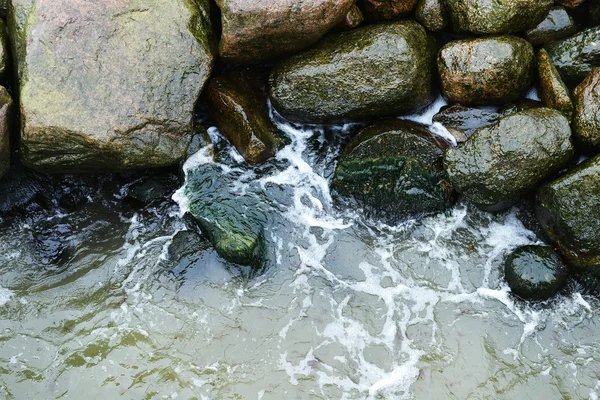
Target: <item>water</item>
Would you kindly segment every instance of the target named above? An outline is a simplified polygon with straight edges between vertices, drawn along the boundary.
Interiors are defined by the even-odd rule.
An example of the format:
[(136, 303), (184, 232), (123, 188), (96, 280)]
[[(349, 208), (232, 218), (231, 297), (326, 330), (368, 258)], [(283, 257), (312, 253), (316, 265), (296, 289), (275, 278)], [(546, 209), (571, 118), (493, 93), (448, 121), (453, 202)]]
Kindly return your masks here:
[[(263, 399), (363, 399), (499, 398), (596, 399), (600, 390), (599, 301), (569, 288), (547, 303), (529, 304), (514, 300), (504, 282), (501, 268), (504, 257), (515, 247), (540, 241), (521, 221), (518, 208), (493, 216), (461, 203), (445, 214), (392, 226), (364, 219), (358, 210), (337, 209), (327, 187), (339, 149), (359, 126), (294, 126), (272, 116), (293, 141), (270, 165), (251, 170), (239, 164), (239, 157), (229, 149), (221, 169), (224, 177), (236, 178), (231, 190), (241, 196), (256, 189), (268, 194), (273, 212), (267, 233), (269, 249), (265, 268), (260, 274), (228, 263), (202, 244), (177, 257), (168, 251), (177, 232), (188, 229), (181, 215), (186, 206), (181, 190), (173, 196), (180, 204), (168, 200), (171, 194), (145, 207), (133, 207), (125, 201), (128, 191), (140, 176), (99, 180), (86, 186), (87, 201), (69, 211), (53, 206), (5, 219), (0, 226), (0, 398)], [(207, 147), (189, 161), (186, 168), (197, 168), (211, 163)], [(219, 150), (218, 131), (211, 129)]]

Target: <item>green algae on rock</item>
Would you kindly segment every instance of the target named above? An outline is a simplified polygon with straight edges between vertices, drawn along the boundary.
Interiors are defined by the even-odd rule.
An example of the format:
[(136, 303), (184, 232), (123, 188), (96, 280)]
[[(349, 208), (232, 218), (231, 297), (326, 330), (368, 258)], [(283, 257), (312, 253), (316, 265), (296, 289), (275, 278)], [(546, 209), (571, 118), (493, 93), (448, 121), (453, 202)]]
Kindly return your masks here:
[(364, 10), (366, 15), (369, 20), (388, 20), (397, 18), (403, 15), (409, 14), (413, 10), (418, 0), (360, 0), (360, 4)]
[(596, 67), (600, 67), (600, 27), (595, 27), (580, 32), (570, 37), (553, 42), (545, 46), (546, 49), (552, 61), (566, 84), (570, 87), (575, 87)]
[(372, 118), (409, 113), (428, 105), (433, 99), (432, 91), (433, 59), (435, 53), (433, 40), (422, 26), (412, 20), (366, 26), (329, 36), (312, 49), (282, 61), (275, 66), (270, 77), (269, 94), (275, 109), (288, 119), (312, 122), (331, 121), (349, 119)]
[(354, 0), (305, 0), (301, 2), (294, 0), (260, 0), (256, 1), (238, 0), (215, 0), (221, 11), (222, 32), (219, 48), (220, 56), (227, 61), (238, 62), (244, 62), (264, 60), (290, 54), (310, 46), (316, 42), (325, 34), (341, 22), (354, 4)]
[(505, 277), (513, 293), (523, 298), (528, 299), (544, 300), (554, 295), (566, 282), (568, 272), (566, 266), (562, 261), (558, 254), (550, 247), (546, 246), (529, 245), (520, 247), (515, 250), (509, 255), (504, 264), (505, 270)]
[(577, 32), (577, 28), (574, 20), (563, 7), (553, 7), (544, 20), (535, 27), (525, 32), (525, 37), (533, 46), (540, 46), (551, 42), (560, 39), (570, 36)]
[(536, 198), (536, 214), (545, 232), (569, 263), (580, 270), (600, 276), (600, 155), (584, 162), (558, 179), (543, 186), (538, 192)]
[(445, 3), (441, 0), (419, 0), (416, 7), (415, 14), (416, 19), (430, 31), (438, 31), (444, 29), (448, 24), (448, 17)]
[(0, 178), (8, 172), (10, 166), (11, 152), (11, 142), (10, 144), (11, 128), (13, 125), (13, 101), (9, 93), (5, 88), (0, 86)]
[(564, 167), (571, 159), (574, 153), (571, 141), (571, 131), (568, 120), (558, 111), (547, 108), (536, 108), (512, 114), (501, 119), (494, 124), (477, 130), (466, 142), (457, 148), (448, 148), (445, 153), (444, 164), (449, 179), (455, 189), (478, 207), (488, 211), (499, 211), (512, 206), (522, 194), (534, 189), (546, 179)]
[(595, 68), (573, 92), (575, 110), (573, 122), (573, 132), (576, 146), (578, 150), (586, 154), (596, 154), (600, 152), (600, 68)]
[(459, 40), (447, 43), (438, 54), (437, 62), (440, 75), (442, 93), (451, 102), (466, 105), (486, 105), (510, 102), (519, 98), (529, 89), (533, 79), (533, 68), (534, 54), (532, 46), (523, 39), (511, 36), (494, 37)]
[(571, 99), (569, 91), (552, 62), (546, 50), (541, 49), (538, 54), (538, 75), (540, 88), (539, 93), (540, 98), (545, 106), (551, 108), (561, 111), (570, 121), (573, 114), (573, 103)]
[(554, 0), (511, 0), (507, 1), (487, 0), (446, 0), (447, 5), (453, 29), (457, 32), (468, 32), (476, 34), (497, 34), (518, 32), (534, 27), (545, 18)]
[(275, 154), (276, 150), (282, 145), (281, 135), (269, 118), (267, 100), (262, 84), (263, 74), (256, 70), (238, 69), (222, 75), (217, 75), (210, 79), (207, 88), (210, 109), (217, 126), (222, 134), (230, 141), (249, 164), (256, 164), (264, 161)]
[(464, 142), (479, 128), (490, 125), (494, 123), (504, 116), (502, 113), (474, 108), (464, 107), (460, 105), (444, 106), (433, 118), (433, 122), (439, 122), (454, 136), (458, 143)]
[(344, 148), (334, 176), (332, 187), (339, 195), (353, 199), (369, 213), (394, 221), (402, 218), (445, 210), (453, 205), (453, 192), (446, 179), (446, 175), (442, 167), (443, 149), (449, 145), (445, 140), (432, 134), (425, 126), (410, 121), (393, 120), (377, 122), (366, 127)]
[(79, 0), (13, 0), (10, 6), (9, 29), (18, 72), (19, 100), (21, 115), (21, 158), (26, 166), (47, 172), (95, 172), (157, 167), (175, 164), (183, 158), (193, 132), (194, 107), (211, 69), (213, 61), (208, 0), (167, 0), (156, 2), (151, 0), (98, 2)]

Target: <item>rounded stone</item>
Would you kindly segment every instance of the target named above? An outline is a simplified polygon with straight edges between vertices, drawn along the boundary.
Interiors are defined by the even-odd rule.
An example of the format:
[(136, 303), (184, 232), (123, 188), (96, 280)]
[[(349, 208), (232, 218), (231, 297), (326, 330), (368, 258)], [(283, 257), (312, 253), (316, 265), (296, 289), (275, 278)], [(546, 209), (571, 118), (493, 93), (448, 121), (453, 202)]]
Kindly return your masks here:
[(553, 7), (544, 20), (535, 27), (529, 30), (525, 33), (525, 37), (533, 46), (540, 46), (551, 42), (560, 39), (573, 35), (577, 30), (576, 23), (563, 7)]
[(570, 121), (573, 114), (573, 103), (571, 99), (569, 91), (549, 57), (547, 52), (542, 48), (538, 54), (538, 59), (539, 96), (545, 106), (551, 108), (561, 111)]
[(600, 68), (595, 68), (574, 91), (573, 95), (575, 110), (573, 122), (574, 138), (577, 149), (583, 153), (591, 155), (596, 154), (600, 152)]
[(445, 3), (441, 0), (419, 0), (416, 7), (415, 14), (416, 19), (430, 31), (438, 31), (444, 29), (448, 24), (448, 17)]

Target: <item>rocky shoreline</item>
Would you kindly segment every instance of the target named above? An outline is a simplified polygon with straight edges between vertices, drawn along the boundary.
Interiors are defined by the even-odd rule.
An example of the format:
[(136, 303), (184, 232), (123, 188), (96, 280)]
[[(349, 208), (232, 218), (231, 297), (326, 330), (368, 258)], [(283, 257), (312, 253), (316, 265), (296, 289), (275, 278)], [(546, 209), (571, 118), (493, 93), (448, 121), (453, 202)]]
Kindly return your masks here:
[[(506, 210), (524, 199), (531, 202), (548, 245), (518, 249), (506, 260), (506, 279), (517, 296), (538, 299), (550, 297), (564, 284), (567, 270), (591, 280), (600, 276), (600, 3), (592, 0), (512, 0), (493, 4), (486, 0), (317, 0), (231, 1), (188, 0), (91, 2), (80, 0), (14, 0), (0, 3), (0, 48), (0, 115), (0, 177), (2, 214), (25, 208), (35, 196), (25, 194), (44, 174), (87, 174), (114, 173), (178, 166), (212, 141), (206, 130), (214, 124), (249, 165), (258, 167), (273, 160), (291, 139), (271, 122), (273, 112), (293, 122), (308, 124), (356, 123), (360, 128), (342, 151), (330, 182), (340, 207), (356, 207), (376, 219), (391, 223), (449, 210), (459, 198), (491, 213)], [(206, 163), (188, 171), (184, 192), (197, 225), (221, 256), (232, 262), (260, 268), (264, 250), (264, 223), (269, 213), (259, 197), (223, 197), (219, 189), (229, 184), (212, 165)], [(448, 103), (432, 119), (445, 128), (445, 137), (426, 125), (397, 118), (428, 108), (440, 93)], [(537, 88), (538, 101), (527, 97), (532, 87)], [(12, 186), (23, 192), (20, 198), (8, 192)], [(198, 118), (199, 109), (207, 109), (207, 119)], [(209, 156), (223, 157), (216, 149)]]

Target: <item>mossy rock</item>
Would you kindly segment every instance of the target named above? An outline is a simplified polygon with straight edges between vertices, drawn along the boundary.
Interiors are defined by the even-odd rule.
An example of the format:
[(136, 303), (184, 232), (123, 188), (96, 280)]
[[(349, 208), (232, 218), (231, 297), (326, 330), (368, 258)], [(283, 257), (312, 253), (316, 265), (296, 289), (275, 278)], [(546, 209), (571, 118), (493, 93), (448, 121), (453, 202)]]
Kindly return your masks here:
[(558, 179), (543, 186), (538, 192), (536, 198), (536, 213), (541, 224), (548, 236), (571, 265), (582, 271), (589, 271), (600, 277), (600, 155), (584, 162)]
[(401, 16), (411, 13), (417, 2), (417, 0), (360, 0), (360, 3), (368, 19), (372, 21), (387, 20), (395, 19)]
[(539, 94), (542, 101), (545, 106), (551, 108), (561, 111), (570, 121), (574, 110), (573, 103), (571, 99), (569, 90), (564, 83), (557, 70), (554, 66), (546, 50), (541, 49), (538, 54), (537, 58), (538, 62)]
[(497, 211), (505, 209), (513, 205), (521, 195), (533, 190), (546, 179), (565, 167), (571, 159), (574, 153), (571, 141), (571, 131), (568, 120), (558, 111), (547, 108), (538, 108), (520, 112), (504, 117), (494, 124), (477, 130), (466, 142), (457, 148), (446, 149), (444, 164), (450, 181), (456, 190), (481, 209), (489, 211)]
[(14, 110), (13, 101), (9, 93), (4, 87), (0, 86), (0, 178), (8, 172), (10, 166), (11, 152), (11, 143), (10, 139), (11, 133), (11, 128), (14, 126), (13, 117)]
[(508, 1), (486, 0), (446, 0), (453, 28), (457, 32), (468, 32), (476, 34), (496, 34), (520, 32), (535, 26), (544, 19), (553, 4), (553, 0), (512, 0)]
[(565, 285), (568, 274), (567, 268), (559, 256), (551, 247), (530, 245), (520, 247), (513, 251), (508, 257), (505, 262), (505, 277), (513, 293), (523, 298), (527, 299), (544, 300), (554, 295), (561, 288)]
[(446, 175), (442, 167), (443, 149), (449, 145), (445, 140), (432, 134), (427, 127), (410, 121), (394, 120), (374, 123), (360, 131), (343, 150), (334, 177), (332, 188), (341, 196), (353, 199), (370, 214), (391, 221), (445, 210), (453, 204), (453, 192), (446, 179)]
[(312, 49), (282, 61), (275, 66), (270, 77), (269, 94), (275, 109), (289, 119), (310, 122), (315, 122), (370, 118), (411, 113), (431, 103), (433, 99), (432, 89), (433, 61), (435, 46), (431, 37), (422, 26), (413, 21), (401, 21), (390, 23), (371, 25), (329, 36)]
[(600, 68), (595, 68), (573, 92), (575, 111), (573, 122), (573, 130), (575, 142), (577, 149), (583, 153), (590, 155), (598, 154), (600, 151)]
[(14, 0), (9, 5), (9, 29), (16, 65), (21, 123), (20, 156), (26, 166), (46, 172), (96, 172), (157, 167), (175, 164), (183, 158), (193, 133), (194, 108), (213, 63), (210, 17), (208, 0), (178, 0), (119, 2), (72, 0)]
[(466, 107), (460, 105), (444, 106), (433, 118), (433, 122), (439, 122), (454, 136), (458, 143), (464, 142), (479, 128), (490, 125), (494, 123), (505, 115), (491, 110)]
[(450, 102), (465, 105), (479, 105), (500, 104), (513, 101), (524, 95), (531, 85), (533, 80), (533, 68), (534, 54), (532, 46), (523, 39), (511, 36), (494, 37), (459, 40), (447, 43), (438, 54), (437, 62), (440, 75), (442, 93)]
[(443, 0), (419, 0), (416, 7), (415, 14), (416, 19), (430, 31), (438, 31), (444, 29), (448, 24), (448, 16), (445, 3)]
[(553, 7), (544, 20), (535, 27), (525, 32), (525, 38), (534, 46), (540, 46), (572, 35), (577, 32), (577, 27), (573, 19), (563, 7)]

